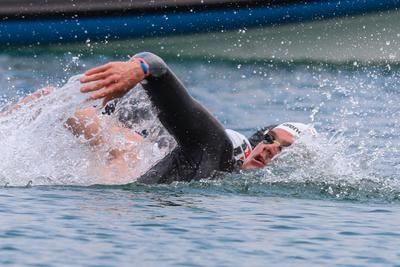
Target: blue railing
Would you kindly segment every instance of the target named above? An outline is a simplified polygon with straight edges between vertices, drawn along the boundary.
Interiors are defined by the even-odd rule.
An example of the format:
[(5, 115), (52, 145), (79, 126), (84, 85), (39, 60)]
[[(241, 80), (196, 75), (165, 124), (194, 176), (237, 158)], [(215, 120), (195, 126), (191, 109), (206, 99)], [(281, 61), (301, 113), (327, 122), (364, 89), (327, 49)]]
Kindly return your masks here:
[(84, 41), (88, 39), (95, 41), (108, 39), (139, 38), (155, 36), (163, 36), (173, 34), (182, 34), (200, 32), (208, 32), (243, 28), (260, 27), (288, 23), (292, 23), (331, 18), (341, 16), (349, 16), (388, 10), (397, 10), (400, 6), (400, 0), (384, 0), (380, 1), (366, 0), (345, 0), (341, 1), (327, 1), (305, 4), (296, 4), (274, 7), (234, 8), (192, 12), (160, 13), (145, 15), (135, 15), (129, 16), (73, 18), (69, 19), (63, 18), (41, 19), (17, 19), (4, 20), (0, 22), (0, 45), (17, 45), (74, 42)]

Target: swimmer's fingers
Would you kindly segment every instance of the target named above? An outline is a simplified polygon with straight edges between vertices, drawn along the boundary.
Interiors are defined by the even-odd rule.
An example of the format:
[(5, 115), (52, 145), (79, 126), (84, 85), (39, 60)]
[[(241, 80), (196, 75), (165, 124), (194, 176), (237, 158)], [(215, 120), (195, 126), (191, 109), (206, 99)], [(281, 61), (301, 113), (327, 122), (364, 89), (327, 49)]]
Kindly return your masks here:
[(107, 78), (99, 81), (99, 82), (89, 85), (83, 87), (79, 90), (83, 93), (85, 93), (102, 89), (103, 88), (108, 86), (116, 81), (115, 77), (113, 76), (111, 76)]
[(84, 73), (87, 76), (89, 76), (97, 73), (104, 72), (111, 68), (113, 64), (113, 62), (111, 62), (106, 64), (105, 64), (98, 67), (93, 68), (89, 70)]
[(111, 100), (111, 99), (119, 97), (125, 93), (125, 92), (122, 87), (119, 83), (115, 83), (102, 89), (95, 93), (93, 93), (90, 97), (90, 99), (94, 100), (106, 97)]
[(94, 93), (89, 98), (93, 100), (102, 98), (107, 96), (107, 99), (121, 97), (137, 84), (139, 82), (143, 80), (145, 76), (141, 67), (140, 63), (136, 61), (129, 61), (125, 62), (114, 62), (101, 66), (90, 71), (85, 74), (97, 75), (95, 77), (83, 79), (83, 81), (89, 80), (98, 81), (94, 84), (88, 85), (81, 88), (81, 92), (85, 93), (93, 91), (99, 91)]
[(82, 83), (86, 83), (94, 81), (97, 81), (108, 77), (111, 73), (107, 71), (105, 71), (103, 72), (97, 73), (89, 75), (87, 75), (81, 78), (80, 81)]

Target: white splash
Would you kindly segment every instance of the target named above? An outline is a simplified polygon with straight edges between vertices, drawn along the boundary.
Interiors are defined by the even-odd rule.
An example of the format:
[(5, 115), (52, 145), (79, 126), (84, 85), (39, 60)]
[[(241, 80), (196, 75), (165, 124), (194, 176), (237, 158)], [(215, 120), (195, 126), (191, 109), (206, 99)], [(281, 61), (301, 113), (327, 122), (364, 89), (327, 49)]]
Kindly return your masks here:
[(399, 180), (376, 174), (373, 166), (375, 161), (379, 160), (381, 154), (377, 153), (372, 154), (368, 153), (361, 148), (355, 149), (349, 149), (355, 145), (352, 141), (358, 139), (346, 138), (344, 132), (339, 132), (332, 136), (320, 132), (318, 136), (308, 135), (303, 135), (291, 146), (285, 149), (273, 160), (272, 164), (259, 172), (262, 176), (260, 182), (263, 184), (287, 183), (292, 185), (296, 184), (306, 186), (307, 184), (320, 185), (321, 192), (325, 192), (337, 198), (340, 198), (348, 195), (350, 190), (356, 190), (360, 195), (363, 191), (365, 195), (400, 191), (400, 184)]
[[(81, 137), (77, 138), (65, 127), (65, 122), (68, 118), (73, 116), (76, 110), (100, 104), (100, 102), (86, 101), (87, 96), (79, 92), (81, 85), (79, 81), (80, 76), (74, 76), (62, 88), (56, 88), (54, 92), (27, 104), (10, 114), (0, 118), (0, 185), (23, 186), (30, 183), (34, 185), (63, 184), (74, 185), (107, 184), (124, 184), (134, 181), (151, 166), (169, 152), (174, 145), (172, 138), (167, 135), (165, 131), (161, 131), (161, 124), (156, 118), (153, 110), (150, 119), (140, 121), (140, 125), (133, 126), (132, 131), (145, 128), (151, 129), (149, 137), (143, 142), (135, 145), (139, 160), (128, 164), (129, 174), (124, 176), (110, 175), (110, 168), (108, 164), (110, 146), (95, 147), (90, 146), (88, 141)], [(102, 116), (100, 107), (97, 112), (102, 118), (102, 126), (106, 126), (110, 120), (117, 120), (117, 115)], [(161, 149), (154, 145), (155, 138), (164, 138), (171, 144)], [(131, 93), (130, 97), (143, 96), (142, 88), (138, 87)], [(121, 143), (120, 136), (108, 136), (114, 146)], [(146, 105), (149, 105), (149, 100), (142, 97)]]

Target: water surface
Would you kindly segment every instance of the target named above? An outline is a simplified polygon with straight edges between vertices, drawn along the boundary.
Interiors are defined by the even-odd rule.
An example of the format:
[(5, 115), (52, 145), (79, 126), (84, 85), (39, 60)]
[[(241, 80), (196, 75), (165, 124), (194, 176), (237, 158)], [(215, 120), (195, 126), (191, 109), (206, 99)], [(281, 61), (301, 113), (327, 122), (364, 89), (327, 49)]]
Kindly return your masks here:
[(72, 112), (82, 99), (78, 91), (80, 85), (67, 83), (69, 78), (93, 66), (112, 60), (125, 60), (126, 56), (115, 54), (76, 54), (65, 47), (64, 51), (48, 52), (30, 50), (24, 53), (12, 51), (0, 53), (0, 93), (3, 106), (47, 84), (56, 84), (64, 95), (71, 91), (70, 100), (62, 102), (42, 100), (40, 114), (36, 116), (30, 109), (24, 110), (24, 116), (0, 120), (1, 151), (0, 160), (1, 203), (0, 208), (0, 262), (4, 265), (47, 266), (69, 266), (73, 264), (88, 266), (177, 266), (263, 266), (268, 265), (291, 266), (395, 266), (399, 261), (399, 170), (399, 77), (400, 69), (395, 65), (328, 64), (317, 62), (294, 62), (215, 60), (167, 58), (167, 62), (188, 87), (191, 94), (208, 108), (225, 126), (249, 135), (260, 126), (288, 121), (299, 121), (314, 124), (320, 136), (289, 148), (267, 169), (256, 172), (226, 175), (215, 181), (207, 180), (169, 185), (145, 186), (133, 183), (126, 185), (98, 185), (97, 177), (86, 174), (84, 160), (92, 155), (90, 149), (79, 143), (62, 126), (62, 112)]

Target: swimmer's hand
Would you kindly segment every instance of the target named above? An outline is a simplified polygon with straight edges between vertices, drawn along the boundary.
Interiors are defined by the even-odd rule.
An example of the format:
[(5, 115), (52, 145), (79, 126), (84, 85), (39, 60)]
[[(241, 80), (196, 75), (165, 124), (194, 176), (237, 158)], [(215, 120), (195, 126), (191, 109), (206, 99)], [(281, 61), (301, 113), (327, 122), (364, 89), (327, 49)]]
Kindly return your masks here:
[(80, 79), (80, 83), (96, 82), (89, 85), (84, 86), (79, 90), (83, 93), (86, 93), (96, 91), (88, 97), (93, 100), (104, 98), (103, 99), (104, 106), (109, 101), (115, 98), (119, 98), (123, 96), (138, 83), (144, 79), (145, 75), (141, 67), (139, 62), (135, 60), (123, 62), (112, 62), (89, 70), (85, 72), (85, 76)]

